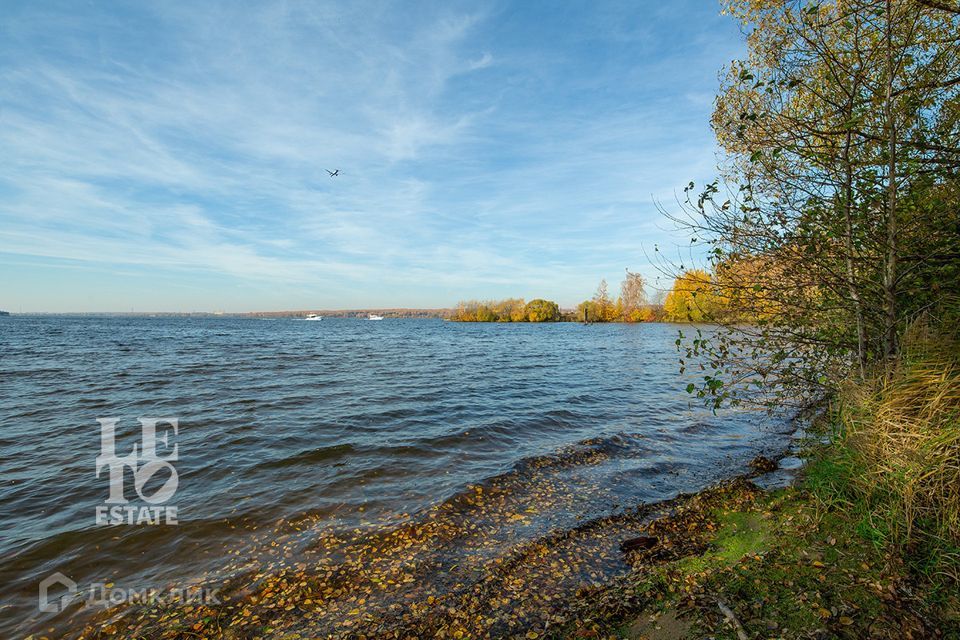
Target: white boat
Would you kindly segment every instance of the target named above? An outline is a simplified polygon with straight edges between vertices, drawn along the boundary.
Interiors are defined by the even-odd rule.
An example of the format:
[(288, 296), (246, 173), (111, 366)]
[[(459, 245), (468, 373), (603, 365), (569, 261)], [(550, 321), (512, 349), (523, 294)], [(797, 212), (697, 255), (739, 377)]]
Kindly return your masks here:
[(315, 314), (312, 313), (307, 315), (304, 319), (304, 320), (311, 321), (318, 321), (322, 320), (322, 316)]
[(385, 317), (375, 314), (369, 314), (368, 317), (369, 320), (383, 320), (384, 318)]

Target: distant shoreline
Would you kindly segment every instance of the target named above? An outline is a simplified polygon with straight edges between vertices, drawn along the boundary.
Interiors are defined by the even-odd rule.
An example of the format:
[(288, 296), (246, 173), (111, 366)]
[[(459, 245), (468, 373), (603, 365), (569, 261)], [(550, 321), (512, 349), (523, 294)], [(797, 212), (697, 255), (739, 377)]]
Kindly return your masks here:
[(629, 322), (624, 320), (594, 321), (585, 323), (578, 319), (565, 319), (543, 322), (475, 321), (455, 320), (451, 316), (455, 310), (451, 309), (364, 309), (362, 310), (335, 310), (219, 313), (209, 312), (14, 312), (5, 314), (10, 317), (63, 317), (86, 318), (219, 318), (242, 319), (302, 319), (309, 314), (321, 315), (325, 319), (368, 319), (369, 314), (381, 315), (386, 319), (438, 319), (460, 324), (569, 324), (612, 325), (616, 324), (629, 325), (660, 324), (691, 325), (714, 325), (710, 322), (685, 322), (662, 319)]

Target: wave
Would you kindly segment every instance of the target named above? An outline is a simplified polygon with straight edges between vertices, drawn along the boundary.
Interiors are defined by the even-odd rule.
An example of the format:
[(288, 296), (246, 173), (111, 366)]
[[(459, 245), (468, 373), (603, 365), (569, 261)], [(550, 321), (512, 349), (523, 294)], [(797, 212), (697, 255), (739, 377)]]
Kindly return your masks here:
[(303, 451), (295, 455), (260, 463), (254, 466), (255, 469), (279, 469), (304, 464), (312, 464), (328, 460), (342, 457), (349, 454), (354, 451), (353, 445), (348, 443), (321, 447)]

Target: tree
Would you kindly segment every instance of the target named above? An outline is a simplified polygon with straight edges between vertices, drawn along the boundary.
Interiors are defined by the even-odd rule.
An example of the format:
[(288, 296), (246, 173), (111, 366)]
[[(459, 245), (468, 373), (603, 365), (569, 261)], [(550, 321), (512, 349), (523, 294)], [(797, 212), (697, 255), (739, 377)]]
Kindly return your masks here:
[(524, 311), (526, 320), (530, 322), (555, 322), (561, 320), (561, 313), (559, 307), (555, 302), (542, 299), (534, 299), (527, 304)]
[(674, 322), (709, 322), (715, 320), (721, 308), (720, 300), (715, 290), (710, 274), (703, 270), (688, 270), (675, 280), (673, 287), (666, 297), (664, 307), (667, 319)]
[(641, 274), (630, 272), (627, 268), (625, 278), (621, 284), (621, 318), (627, 322), (635, 322), (647, 320), (650, 314), (646, 313), (648, 304), (645, 289), (645, 282)]
[[(909, 317), (960, 289), (956, 281), (939, 277), (957, 264), (957, 171), (960, 167), (960, 17), (948, 4), (899, 0), (848, 0), (815, 4), (796, 1), (733, 0), (725, 7), (748, 31), (748, 57), (731, 65), (716, 104), (713, 125), (725, 156), (720, 179), (697, 190), (691, 182), (682, 213), (670, 215), (707, 251), (715, 289), (738, 313), (719, 318), (728, 326), (715, 340), (695, 339), (687, 353), (708, 356), (708, 383), (698, 390), (713, 400), (722, 400), (736, 383), (760, 384), (782, 398), (833, 387), (833, 381), (890, 359), (897, 352), (897, 335)], [(754, 321), (749, 327), (738, 324), (744, 313)]]
[(499, 322), (520, 322), (526, 320), (525, 311), (525, 303), (523, 299), (519, 298), (509, 298), (492, 304), (493, 310)]
[(615, 305), (609, 296), (607, 282), (602, 278), (592, 299), (592, 304), (588, 311), (591, 321), (606, 322), (616, 320), (618, 315)]
[(589, 322), (601, 322), (602, 320), (597, 312), (595, 303), (590, 300), (579, 302), (576, 313), (576, 318), (578, 321)]

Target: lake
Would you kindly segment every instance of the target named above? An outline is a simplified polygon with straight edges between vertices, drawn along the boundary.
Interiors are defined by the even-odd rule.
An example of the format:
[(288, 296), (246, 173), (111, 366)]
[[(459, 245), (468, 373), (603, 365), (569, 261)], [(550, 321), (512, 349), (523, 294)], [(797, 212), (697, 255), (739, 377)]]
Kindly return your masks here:
[[(109, 582), (127, 589), (219, 582), (283, 567), (323, 550), (325, 564), (343, 562), (342, 550), (363, 537), (380, 536), (442, 513), (450, 524), (441, 539), (419, 539), (411, 553), (430, 554), (432, 564), (417, 579), (442, 587), (469, 547), (471, 559), (495, 557), (538, 537), (645, 503), (659, 502), (746, 470), (750, 458), (783, 450), (790, 437), (785, 422), (748, 410), (707, 411), (683, 391), (691, 378), (678, 373), (677, 325), (469, 324), (424, 320), (323, 319), (320, 323), (286, 319), (13, 316), (0, 320), (0, 637), (14, 637), (60, 625), (72, 625), (91, 612), (72, 603), (59, 613), (37, 611), (38, 584), (57, 571), (82, 586)], [(102, 443), (100, 419), (115, 418), (117, 455), (137, 451), (146, 465), (141, 418), (176, 418), (179, 430), (158, 424), (157, 456), (168, 457), (176, 444), (177, 460), (141, 470), (145, 495), (153, 495), (175, 473), (175, 492), (161, 506), (175, 506), (177, 524), (97, 526), (96, 514), (111, 495), (109, 473), (95, 469)], [(129, 505), (151, 506), (138, 497), (132, 469), (125, 470), (120, 483)], [(496, 494), (496, 507), (479, 506), (473, 496)], [(476, 544), (476, 526), (489, 533)]]

